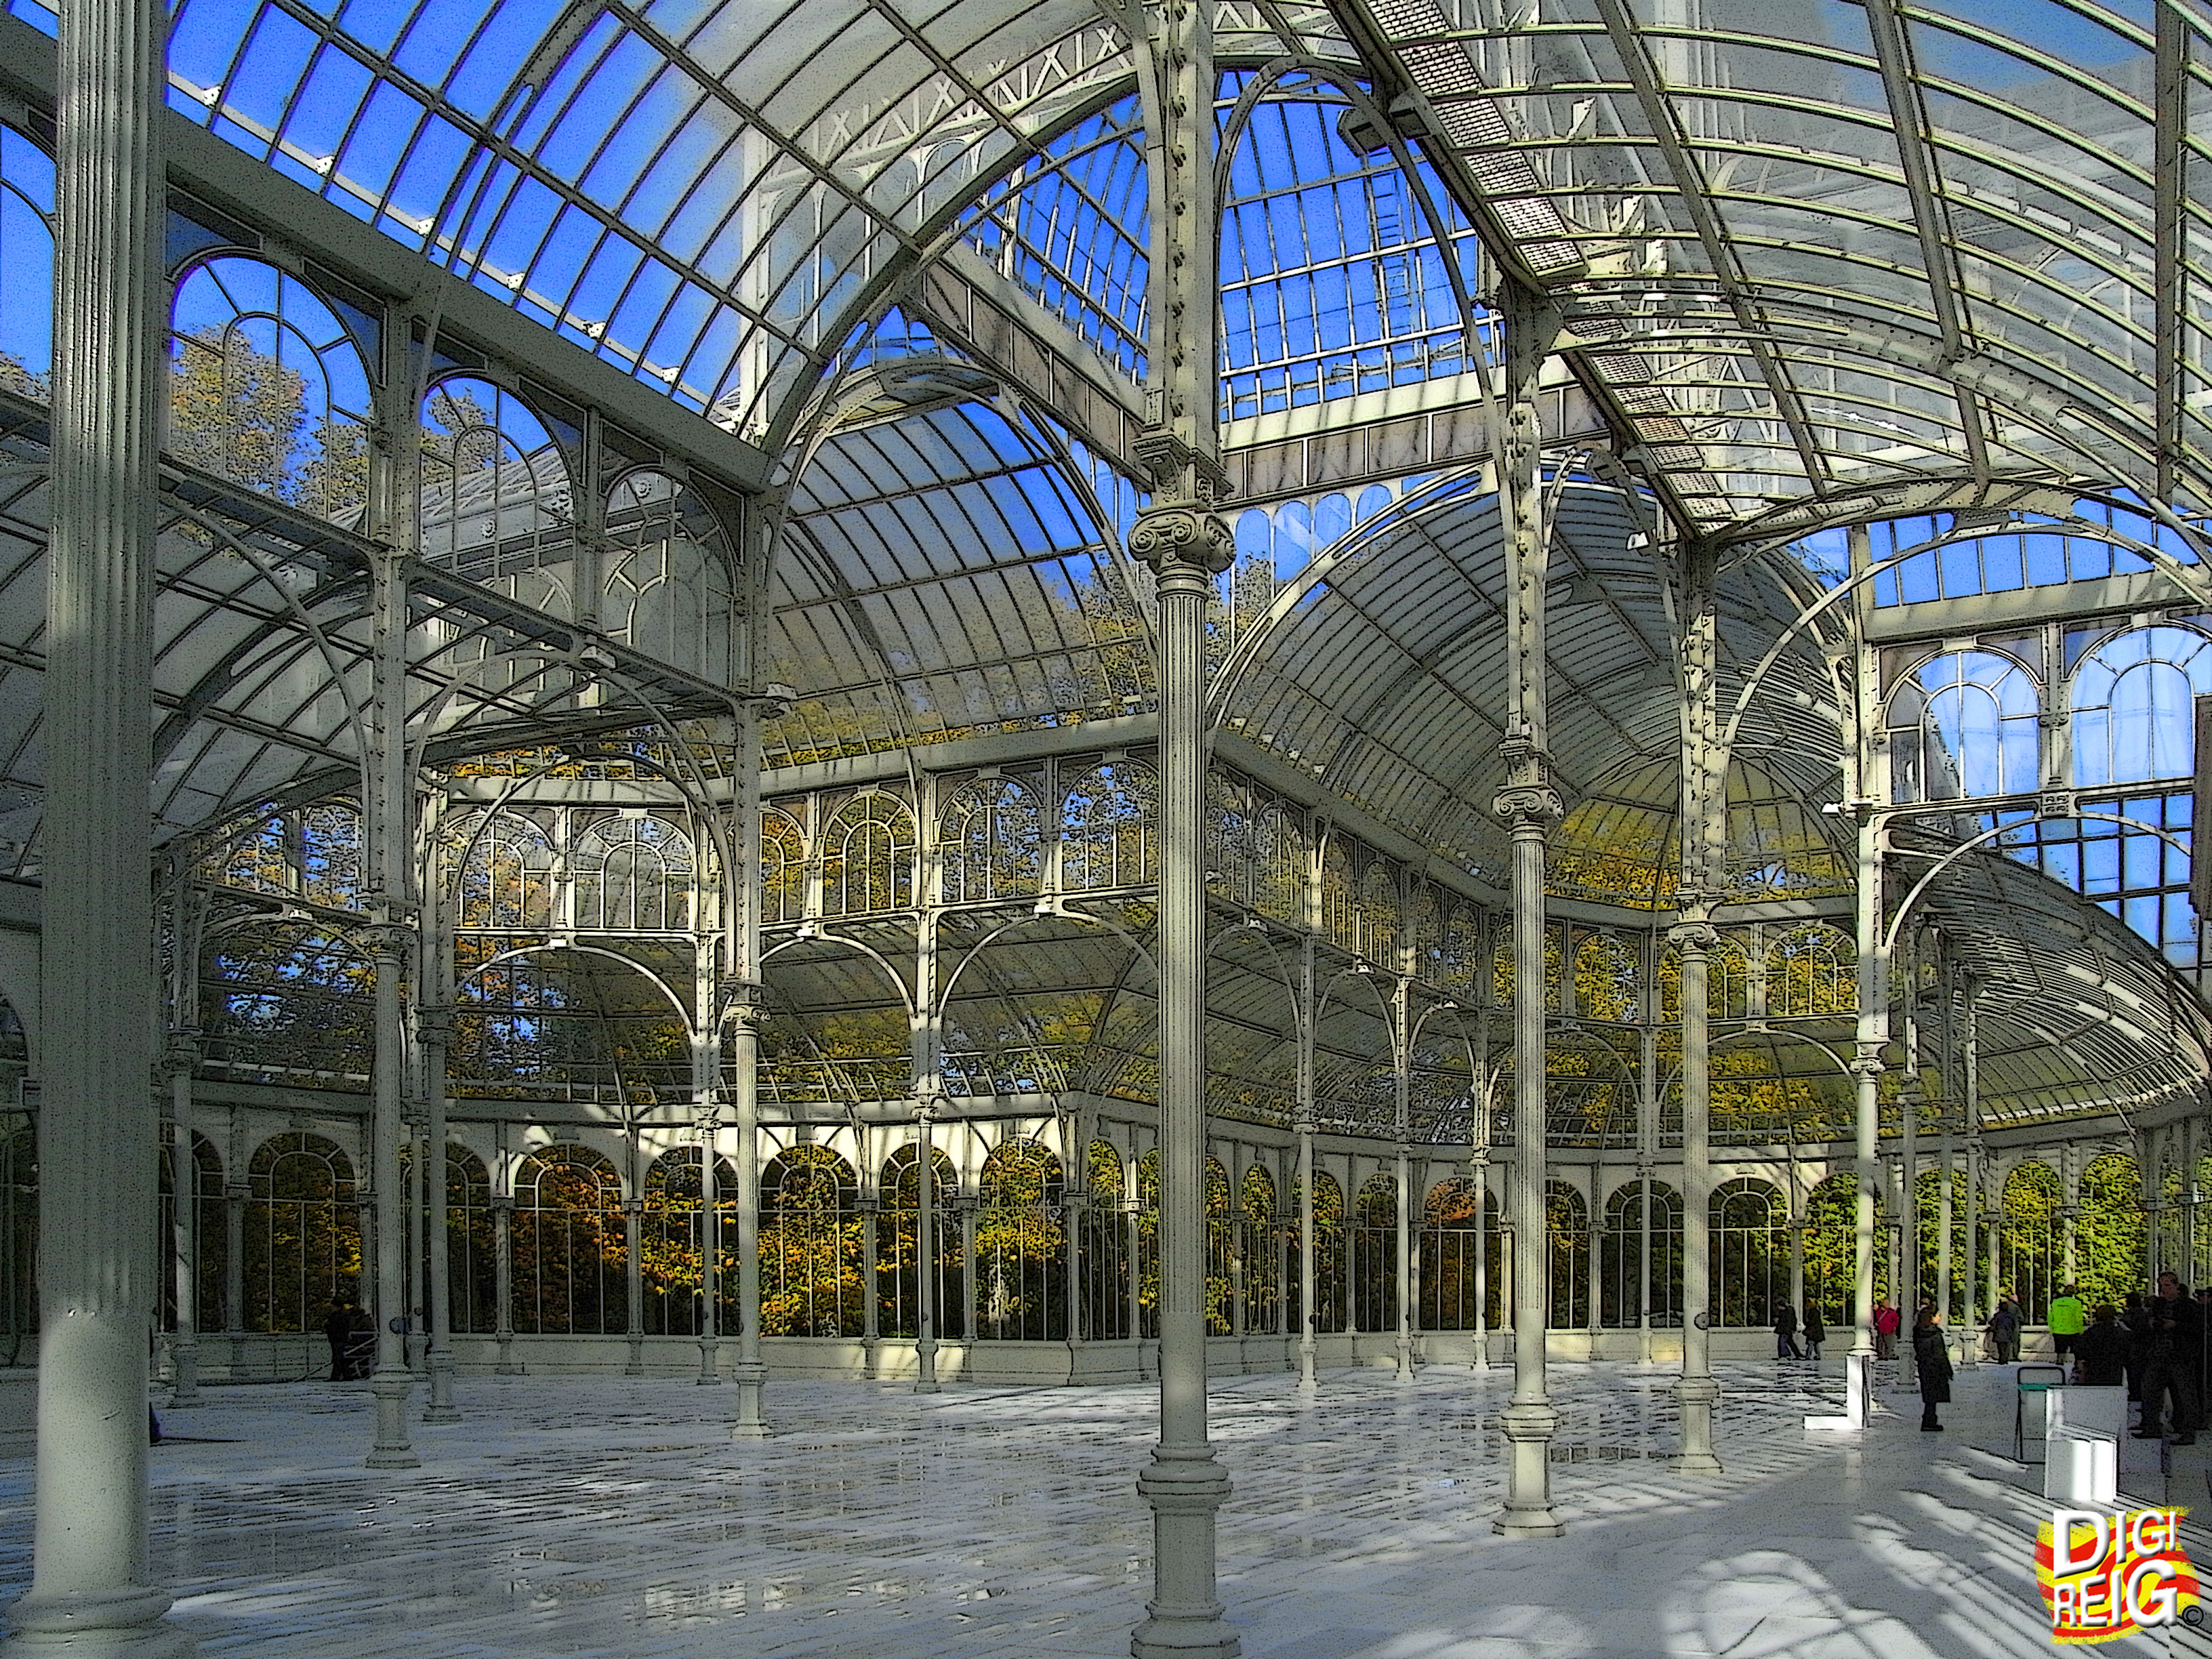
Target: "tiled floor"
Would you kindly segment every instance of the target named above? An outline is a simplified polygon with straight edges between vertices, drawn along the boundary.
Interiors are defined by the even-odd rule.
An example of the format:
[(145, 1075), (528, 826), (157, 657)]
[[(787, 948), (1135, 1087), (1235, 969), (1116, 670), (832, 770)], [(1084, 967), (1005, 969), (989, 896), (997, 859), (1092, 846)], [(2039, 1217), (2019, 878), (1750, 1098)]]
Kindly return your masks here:
[[(154, 1562), (206, 1653), (287, 1659), (535, 1659), (538, 1656), (806, 1656), (811, 1659), (1123, 1655), (1149, 1583), (1149, 1515), (1134, 1492), (1157, 1397), (1141, 1387), (951, 1392), (927, 1399), (871, 1384), (786, 1383), (772, 1389), (773, 1441), (738, 1446), (720, 1431), (728, 1392), (659, 1380), (464, 1378), (465, 1423), (417, 1431), (425, 1468), (395, 1476), (360, 1468), (370, 1428), (366, 1395), (331, 1385), (216, 1389), (204, 1407), (166, 1414), (171, 1433), (203, 1437), (157, 1448)], [(1805, 1431), (1801, 1417), (1834, 1407), (1841, 1367), (1805, 1366), (1725, 1368), (1718, 1442), (1728, 1473), (1707, 1480), (1673, 1474), (1671, 1373), (1612, 1364), (1558, 1368), (1554, 1397), (1566, 1418), (1553, 1468), (1565, 1539), (1507, 1542), (1492, 1534), (1509, 1372), (1434, 1369), (1402, 1388), (1381, 1371), (1326, 1373), (1318, 1401), (1303, 1401), (1285, 1376), (1218, 1382), (1213, 1420), (1237, 1491), (1222, 1517), (1221, 1588), (1250, 1659), (1543, 1659), (1577, 1655), (1882, 1659), (2052, 1652), (2032, 1574), (2039, 1473), (2010, 1463), (2010, 1375), (1986, 1366), (1962, 1376), (1944, 1437), (1917, 1434), (1913, 1400), (1857, 1439)], [(0, 1463), (0, 1589), (12, 1595), (27, 1576), (29, 1462)], [(2212, 1655), (2212, 1639), (2185, 1632), (2106, 1650)], [(2173, 1501), (2204, 1500), (2203, 1463), (2191, 1449), (2171, 1479)], [(2153, 1457), (2127, 1480), (2147, 1502), (2166, 1496)]]

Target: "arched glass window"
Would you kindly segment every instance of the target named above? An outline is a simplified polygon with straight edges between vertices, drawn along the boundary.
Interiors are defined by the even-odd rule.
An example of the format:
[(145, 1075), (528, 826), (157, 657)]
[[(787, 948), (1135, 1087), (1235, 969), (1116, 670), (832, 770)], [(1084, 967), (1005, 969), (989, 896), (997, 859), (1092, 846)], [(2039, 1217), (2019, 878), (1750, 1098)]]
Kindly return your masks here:
[(955, 788), (943, 809), (939, 830), (942, 902), (955, 903), (1035, 895), (1040, 886), (1042, 839), (1042, 813), (1036, 796), (1021, 784), (1005, 778), (975, 780)]
[(349, 802), (328, 801), (234, 827), (216, 842), (202, 866), (204, 876), (220, 884), (270, 893), (301, 896), (339, 908), (361, 908), (364, 890), (362, 878), (362, 822), (359, 811)]
[[(1472, 1330), (1485, 1323), (1494, 1323), (1503, 1305), (1505, 1285), (1501, 1252), (1502, 1238), (1493, 1206), (1485, 1205), (1478, 1185), (1468, 1177), (1452, 1177), (1432, 1187), (1425, 1205), (1420, 1248), (1419, 1327), (1430, 1330)], [(1479, 1291), (1490, 1311), (1480, 1318)]]
[(521, 398), (480, 378), (453, 374), (431, 386), (422, 406), (422, 447), (421, 515), (422, 556), (428, 562), (481, 582), (498, 581), (517, 598), (556, 614), (572, 615), (569, 569), (574, 557), (572, 485), (562, 452), (541, 419)]
[(908, 907), (912, 902), (916, 840), (913, 815), (896, 798), (882, 793), (867, 793), (851, 799), (831, 818), (824, 836), (823, 906), (826, 915), (856, 915)]
[[(880, 1170), (881, 1218), (878, 1224), (878, 1328), (883, 1335), (907, 1337), (919, 1335), (920, 1255), (919, 1233), (921, 1186), (917, 1147), (913, 1143), (896, 1150)], [(931, 1159), (935, 1252), (933, 1302), (939, 1336), (966, 1336), (969, 1334), (963, 1316), (961, 1229), (951, 1208), (957, 1187), (957, 1176), (951, 1159), (941, 1148), (933, 1147)]]
[(1985, 650), (1947, 653), (1923, 664), (1891, 700), (1888, 721), (1893, 797), (1899, 802), (1934, 801), (2032, 792), (2039, 787), (2038, 739), (2039, 704), (2035, 683), (2026, 669), (2011, 658)]
[(1454, 904), (1442, 936), (1440, 981), (1447, 988), (1472, 994), (1476, 988), (1478, 972), (1482, 963), (1486, 921), (1480, 911), (1463, 903)]
[[(2126, 1293), (2144, 1289), (2148, 1269), (2148, 1228), (2142, 1205), (2141, 1173), (2136, 1158), (2124, 1153), (2106, 1153), (2091, 1161), (2081, 1174), (2080, 1213), (2076, 1224), (2077, 1279), (2084, 1302), (2122, 1306)], [(1978, 1304), (1985, 1296), (1978, 1287), (1973, 1297)]]
[(1787, 1204), (1778, 1188), (1756, 1177), (1740, 1177), (1722, 1183), (1711, 1194), (1710, 1211), (1713, 1256), (1711, 1314), (1722, 1326), (1758, 1328), (1769, 1326), (1789, 1294), (1790, 1253)]
[(2193, 697), (2212, 692), (2212, 640), (2191, 628), (2162, 624), (2119, 634), (2091, 651), (2075, 670), (2071, 696), (2074, 782), (2088, 786), (2189, 776), (2194, 755)]
[(1397, 1184), (1394, 1176), (1382, 1173), (1370, 1177), (1359, 1188), (1356, 1201), (1352, 1234), (1353, 1329), (1360, 1331), (1382, 1331), (1396, 1329), (1397, 1255), (1396, 1250)]
[(625, 1232), (619, 1179), (612, 1164), (600, 1154), (576, 1146), (550, 1146), (523, 1159), (516, 1172), (511, 1235), (514, 1293), (513, 1323), (517, 1333), (555, 1334), (619, 1334), (628, 1328)]
[(762, 920), (764, 923), (796, 921), (802, 917), (806, 896), (805, 845), (804, 834), (796, 820), (781, 810), (771, 808), (763, 812), (761, 829)]
[(975, 1307), (973, 1328), (980, 1339), (1061, 1340), (1067, 1339), (1062, 1170), (1059, 1158), (1042, 1146), (1024, 1140), (1004, 1143), (991, 1152), (981, 1171), (975, 1228)]
[[(759, 1242), (763, 1333), (774, 1335), (858, 1336), (865, 1328), (862, 1223), (857, 1208), (858, 1181), (849, 1163), (825, 1147), (800, 1143), (772, 1158), (763, 1175)], [(725, 1248), (735, 1243), (732, 1227)]]
[(1549, 1267), (1548, 1327), (1559, 1329), (1586, 1329), (1589, 1322), (1589, 1254), (1591, 1242), (1588, 1202), (1579, 1190), (1565, 1182), (1550, 1180), (1546, 1182), (1546, 1211)]
[(1252, 874), (1255, 908), (1282, 921), (1293, 923), (1300, 920), (1305, 860), (1303, 836), (1296, 816), (1271, 803), (1257, 812), (1252, 825)]
[[(703, 1200), (701, 1152), (695, 1146), (665, 1152), (648, 1167), (640, 1198), (641, 1325), (649, 1335), (696, 1336), (700, 1333), (703, 1297)], [(717, 1329), (729, 1331), (728, 1310), (735, 1305), (732, 1249), (736, 1226), (736, 1173), (728, 1158), (716, 1158), (719, 1297), (722, 1317)], [(763, 1268), (763, 1329), (767, 1332), (771, 1259), (765, 1214), (760, 1238)]]
[(1241, 1309), (1240, 1329), (1245, 1334), (1271, 1334), (1280, 1330), (1281, 1304), (1278, 1246), (1281, 1224), (1276, 1212), (1276, 1187), (1270, 1173), (1255, 1164), (1247, 1169), (1239, 1188), (1238, 1218), (1240, 1242), (1234, 1291)]
[(1395, 966), (1401, 924), (1401, 904), (1395, 870), (1379, 862), (1370, 866), (1361, 884), (1358, 903), (1359, 950), (1368, 958), (1387, 966)]
[(195, 1225), (191, 1238), (184, 1237), (179, 1230), (174, 1197), (174, 1173), (178, 1147), (174, 1125), (167, 1125), (158, 1166), (158, 1232), (164, 1285), (162, 1328), (173, 1331), (178, 1326), (177, 1293), (180, 1261), (193, 1263), (190, 1279), (197, 1323), (203, 1330), (222, 1328), (228, 1234), (222, 1207), (226, 1194), (222, 1158), (210, 1137), (194, 1131), (191, 1135)]
[(0, 125), (0, 266), (9, 276), (0, 286), (0, 388), (42, 400), (49, 395), (52, 343), (54, 162), (44, 149), (16, 131)]
[(680, 830), (659, 817), (646, 814), (598, 820), (580, 836), (575, 852), (576, 924), (580, 929), (621, 932), (683, 932), (690, 927), (695, 861), (691, 840)]
[(450, 1320), (453, 1331), (485, 1334), (497, 1328), (495, 1222), (491, 1206), (489, 1175), (483, 1161), (464, 1146), (448, 1142), (446, 1164)]
[(1856, 1006), (1855, 944), (1836, 928), (1810, 923), (1784, 933), (1769, 950), (1766, 963), (1767, 1010), (1773, 1017), (1851, 1012)]
[(1577, 1008), (1584, 1017), (1611, 1021), (1635, 1020), (1641, 1010), (1640, 967), (1636, 952), (1616, 937), (1598, 933), (1584, 939), (1577, 950), (1575, 981)]
[(246, 1329), (266, 1332), (304, 1332), (319, 1328), (333, 1304), (361, 1296), (361, 1233), (351, 1162), (336, 1144), (317, 1134), (294, 1133), (276, 1136), (258, 1147), (250, 1163), (243, 1258)]
[[(1330, 1173), (1317, 1170), (1314, 1184), (1314, 1265), (1316, 1331), (1325, 1334), (1345, 1330), (1346, 1249), (1346, 1207), (1341, 1188)], [(1301, 1332), (1304, 1327), (1301, 1232), (1297, 1219), (1302, 1199), (1302, 1186), (1293, 1178), (1285, 1211), (1288, 1261), (1284, 1297), (1291, 1315), (1286, 1328)]]
[(1122, 1340), (1130, 1334), (1129, 1252), (1135, 1219), (1124, 1204), (1123, 1172), (1120, 1152), (1108, 1141), (1094, 1140), (1085, 1151), (1089, 1202), (1084, 1207), (1079, 1278), (1083, 1302), (1081, 1336), (1090, 1340)]
[(653, 470), (627, 474), (615, 487), (608, 501), (606, 531), (611, 553), (603, 580), (603, 624), (609, 632), (645, 654), (720, 684), (729, 682), (736, 666), (733, 653), (737, 611), (736, 564), (720, 520), (696, 490)]
[[(1820, 1182), (1808, 1194), (1806, 1214), (1804, 1294), (1808, 1304), (1817, 1305), (1825, 1323), (1833, 1328), (1855, 1322), (1857, 1183), (1855, 1175), (1841, 1171)], [(1875, 1296), (1893, 1297), (1887, 1251), (1877, 1247), (1875, 1263)], [(1881, 1237), (1878, 1218), (1876, 1237)]]
[(1648, 1302), (1651, 1326), (1656, 1328), (1674, 1328), (1681, 1324), (1683, 1216), (1680, 1194), (1665, 1182), (1651, 1182), (1648, 1278), (1645, 1255), (1644, 1182), (1635, 1180), (1616, 1189), (1607, 1202), (1607, 1228), (1602, 1237), (1600, 1265), (1601, 1325), (1613, 1328), (1639, 1328)]
[(1322, 858), (1321, 896), (1322, 936), (1347, 951), (1357, 951), (1360, 944), (1360, 932), (1354, 902), (1355, 875), (1351, 860), (1340, 841), (1331, 839)]
[(446, 833), (451, 857), (459, 856), (458, 926), (465, 929), (543, 932), (553, 925), (553, 875), (556, 861), (550, 835), (533, 819), (514, 811), (485, 811), (458, 817)]
[(2057, 1288), (2061, 1268), (2063, 1237), (2057, 1212), (2063, 1198), (2057, 1171), (2038, 1159), (2016, 1165), (2003, 1183), (1998, 1275), (2000, 1287), (2010, 1289), (2025, 1310), (2027, 1323), (2042, 1323)]
[(1081, 775), (1064, 795), (1062, 818), (1062, 867), (1064, 885), (1069, 891), (1149, 886), (1158, 880), (1158, 778), (1152, 768), (1135, 761), (1113, 761), (1102, 763)]
[(224, 254), (191, 266), (178, 282), (172, 314), (170, 453), (181, 461), (339, 523), (357, 525), (368, 496), (370, 384), (362, 351), (333, 309), (303, 281), (258, 260)]

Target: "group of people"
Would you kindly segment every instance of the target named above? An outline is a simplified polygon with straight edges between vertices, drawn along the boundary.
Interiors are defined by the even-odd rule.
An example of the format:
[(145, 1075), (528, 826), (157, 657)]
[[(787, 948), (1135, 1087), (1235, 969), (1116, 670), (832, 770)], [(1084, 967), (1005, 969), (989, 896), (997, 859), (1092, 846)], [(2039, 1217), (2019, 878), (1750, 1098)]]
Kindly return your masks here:
[[(2051, 1304), (2047, 1316), (2057, 1359), (2075, 1382), (2092, 1386), (2127, 1386), (2130, 1400), (2141, 1401), (2135, 1437), (2191, 1444), (2203, 1424), (2204, 1381), (2212, 1356), (2212, 1285), (2191, 1294), (2172, 1273), (2160, 1274), (2153, 1296), (2129, 1292), (2121, 1309), (2106, 1303), (2088, 1310), (2070, 1283)], [(1954, 1372), (1948, 1343), (1933, 1301), (1921, 1303), (1912, 1333), (1912, 1354), (1923, 1401), (1922, 1431), (1942, 1431), (1937, 1407), (1949, 1401)], [(2002, 1291), (1984, 1328), (1991, 1356), (2000, 1363), (2016, 1363), (2024, 1312), (2009, 1290)], [(1877, 1304), (1875, 1317), (1878, 1356), (1890, 1352), (1881, 1343), (1885, 1310), (1893, 1332), (1898, 1313), (1885, 1302)]]
[(1802, 1328), (1805, 1347), (1802, 1352), (1796, 1339), (1801, 1328), (1796, 1311), (1788, 1302), (1778, 1304), (1772, 1325), (1777, 1340), (1777, 1359), (1821, 1359), (1820, 1349), (1826, 1337), (1826, 1326), (1816, 1304), (1808, 1302), (1803, 1311)]

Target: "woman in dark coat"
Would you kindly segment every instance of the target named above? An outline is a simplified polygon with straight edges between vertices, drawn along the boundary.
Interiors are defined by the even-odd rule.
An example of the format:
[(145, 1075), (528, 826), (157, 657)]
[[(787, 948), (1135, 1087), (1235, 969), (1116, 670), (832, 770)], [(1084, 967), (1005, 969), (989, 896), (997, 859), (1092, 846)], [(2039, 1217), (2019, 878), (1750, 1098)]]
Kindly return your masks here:
[(1821, 1359), (1820, 1351), (1826, 1337), (1826, 1328), (1817, 1304), (1809, 1301), (1806, 1305), (1802, 1328), (1807, 1358), (1815, 1361)]
[(1797, 1359), (1802, 1357), (1795, 1339), (1797, 1324), (1795, 1309), (1785, 1301), (1778, 1304), (1772, 1325), (1777, 1341), (1777, 1359)]
[(1937, 1419), (1937, 1407), (1950, 1401), (1950, 1384), (1954, 1373), (1942, 1330), (1932, 1310), (1921, 1310), (1912, 1333), (1913, 1356), (1918, 1376), (1923, 1408), (1920, 1428), (1923, 1432), (1941, 1431), (1943, 1426)]

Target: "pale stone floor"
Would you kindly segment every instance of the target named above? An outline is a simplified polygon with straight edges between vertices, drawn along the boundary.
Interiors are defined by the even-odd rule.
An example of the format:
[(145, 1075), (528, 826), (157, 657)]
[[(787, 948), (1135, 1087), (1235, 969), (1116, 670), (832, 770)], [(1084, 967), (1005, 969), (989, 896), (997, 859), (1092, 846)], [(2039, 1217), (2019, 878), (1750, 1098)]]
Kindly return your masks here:
[[(665, 1380), (462, 1378), (463, 1424), (417, 1431), (424, 1468), (397, 1475), (362, 1470), (370, 1403), (359, 1389), (325, 1384), (211, 1389), (205, 1405), (164, 1414), (170, 1433), (203, 1437), (156, 1448), (153, 1565), (205, 1653), (306, 1659), (535, 1659), (538, 1656), (1121, 1656), (1149, 1583), (1149, 1516), (1133, 1485), (1151, 1438), (1157, 1395), (1146, 1386), (952, 1390), (932, 1398), (866, 1382), (773, 1386), (774, 1440), (733, 1445), (721, 1430), (730, 1392)], [(1841, 1366), (1724, 1365), (1717, 1440), (1727, 1473), (1697, 1480), (1671, 1473), (1671, 1373), (1616, 1364), (1560, 1365), (1553, 1374), (1565, 1425), (1553, 1468), (1565, 1539), (1510, 1542), (1492, 1534), (1510, 1371), (1435, 1368), (1403, 1387), (1382, 1370), (1325, 1372), (1318, 1400), (1302, 1401), (1287, 1376), (1217, 1380), (1213, 1423), (1237, 1492), (1222, 1516), (1221, 1587), (1249, 1659), (1564, 1659), (1570, 1656), (1723, 1656), (1740, 1659), (1915, 1659), (2053, 1652), (2032, 1574), (2040, 1472), (2010, 1462), (2010, 1373), (1986, 1365), (1962, 1374), (1944, 1437), (1919, 1435), (1912, 1398), (1857, 1438), (1803, 1430), (1805, 1413), (1836, 1409)], [(27, 1577), (29, 1460), (0, 1461), (0, 1594), (13, 1595)], [(2212, 1655), (2212, 1638), (2185, 1630), (2103, 1650)], [(2187, 1448), (2169, 1480), (2172, 1502), (2205, 1502), (2204, 1460)], [(2131, 1446), (2137, 1501), (2167, 1500), (2154, 1446)], [(2191, 1531), (2197, 1560), (2212, 1565), (2212, 1534)]]

